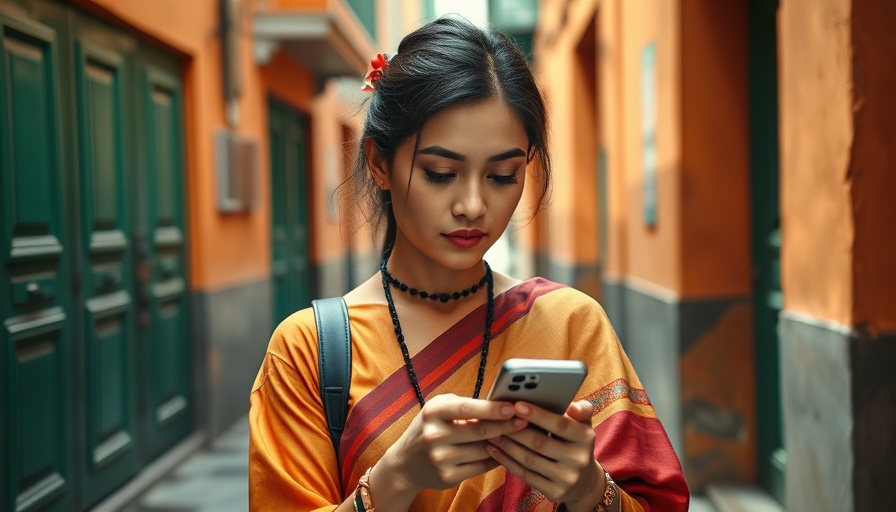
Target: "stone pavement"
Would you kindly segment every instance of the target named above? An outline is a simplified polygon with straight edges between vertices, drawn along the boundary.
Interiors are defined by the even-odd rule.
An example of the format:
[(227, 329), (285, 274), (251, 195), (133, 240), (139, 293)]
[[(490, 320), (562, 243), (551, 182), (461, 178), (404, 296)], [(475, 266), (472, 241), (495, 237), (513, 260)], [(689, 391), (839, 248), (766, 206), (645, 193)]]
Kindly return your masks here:
[[(247, 472), (248, 430), (247, 418), (243, 418), (205, 448), (194, 453), (163, 479), (157, 483), (135, 503), (123, 508), (125, 512), (246, 512), (248, 508)], [(704, 497), (693, 497), (690, 512), (714, 512), (712, 505)]]
[(245, 512), (248, 508), (247, 466), (248, 448), (248, 421), (243, 418), (204, 448), (194, 453), (141, 497), (137, 502), (125, 508), (124, 512)]

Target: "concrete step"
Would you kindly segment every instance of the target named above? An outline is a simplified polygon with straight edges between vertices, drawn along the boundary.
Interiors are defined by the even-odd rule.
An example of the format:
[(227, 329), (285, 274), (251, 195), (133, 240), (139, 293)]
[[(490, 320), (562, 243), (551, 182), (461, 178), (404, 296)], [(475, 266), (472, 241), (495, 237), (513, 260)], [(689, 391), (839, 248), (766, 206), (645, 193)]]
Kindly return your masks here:
[(726, 485), (709, 485), (707, 489), (706, 495), (716, 512), (786, 512), (782, 505), (765, 492), (757, 488), (753, 487)]

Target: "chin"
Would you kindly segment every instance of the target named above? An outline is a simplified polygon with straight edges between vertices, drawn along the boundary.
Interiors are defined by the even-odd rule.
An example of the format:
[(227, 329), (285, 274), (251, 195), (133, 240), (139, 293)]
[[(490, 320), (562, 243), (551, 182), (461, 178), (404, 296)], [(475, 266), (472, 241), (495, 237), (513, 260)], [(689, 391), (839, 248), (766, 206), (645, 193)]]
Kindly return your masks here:
[(453, 270), (467, 270), (476, 266), (483, 260), (485, 251), (470, 251), (458, 252), (458, 254), (444, 254), (437, 255), (434, 261), (446, 268)]

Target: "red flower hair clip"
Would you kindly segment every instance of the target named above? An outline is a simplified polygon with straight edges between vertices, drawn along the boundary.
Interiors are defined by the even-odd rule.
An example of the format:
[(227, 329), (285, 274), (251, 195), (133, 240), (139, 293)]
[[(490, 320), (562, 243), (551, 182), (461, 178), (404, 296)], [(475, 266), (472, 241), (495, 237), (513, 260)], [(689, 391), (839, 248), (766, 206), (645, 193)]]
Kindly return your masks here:
[(384, 70), (388, 65), (388, 60), (386, 54), (381, 53), (372, 58), (370, 62), (372, 69), (365, 77), (365, 83), (361, 90), (365, 92), (371, 92), (374, 90), (375, 84), (380, 78)]

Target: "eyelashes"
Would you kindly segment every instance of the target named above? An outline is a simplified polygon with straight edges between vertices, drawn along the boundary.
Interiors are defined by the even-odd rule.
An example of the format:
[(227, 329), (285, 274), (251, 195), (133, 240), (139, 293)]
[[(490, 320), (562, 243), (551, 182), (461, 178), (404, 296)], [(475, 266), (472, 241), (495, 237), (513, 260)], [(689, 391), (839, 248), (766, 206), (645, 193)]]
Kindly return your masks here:
[(423, 169), (426, 179), (430, 182), (439, 184), (446, 183), (452, 179), (456, 175), (449, 173), (440, 173), (432, 171), (427, 169)]
[[(432, 171), (427, 169), (423, 169), (426, 180), (435, 184), (445, 184), (457, 176), (453, 173), (441, 173)], [(503, 185), (510, 185), (518, 183), (518, 180), (515, 173), (510, 175), (490, 174), (487, 177), (495, 182), (495, 183)]]
[(500, 175), (493, 174), (488, 177), (496, 182), (496, 183), (504, 185), (510, 185), (518, 183), (518, 179), (517, 179), (515, 174), (509, 175)]

